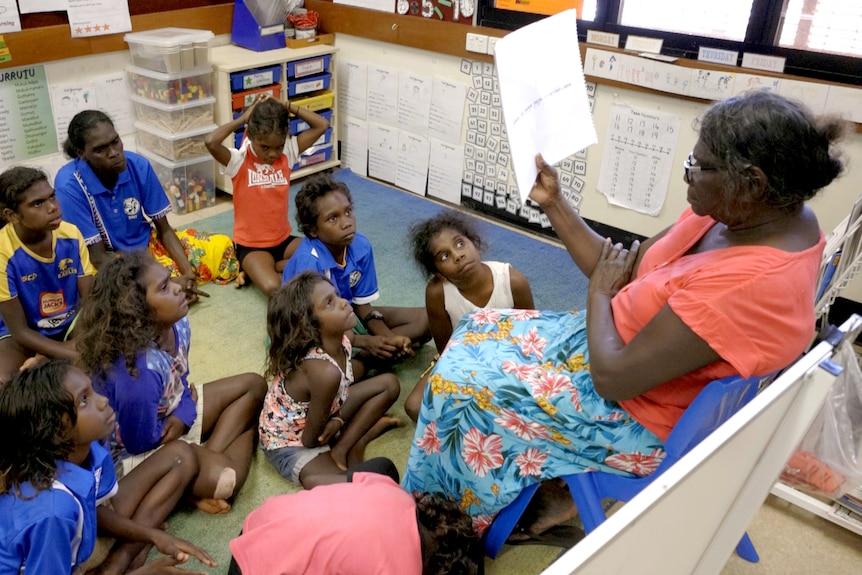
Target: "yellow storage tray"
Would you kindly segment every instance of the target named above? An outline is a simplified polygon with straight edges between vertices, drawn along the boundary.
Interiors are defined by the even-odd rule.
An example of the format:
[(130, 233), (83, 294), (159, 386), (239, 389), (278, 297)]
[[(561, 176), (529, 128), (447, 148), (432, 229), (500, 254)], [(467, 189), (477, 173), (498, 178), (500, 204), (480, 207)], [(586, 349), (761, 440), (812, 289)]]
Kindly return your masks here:
[(330, 90), (324, 90), (299, 98), (291, 99), (290, 102), (300, 107), (306, 108), (311, 111), (317, 111), (330, 108), (332, 107), (334, 100), (334, 92)]

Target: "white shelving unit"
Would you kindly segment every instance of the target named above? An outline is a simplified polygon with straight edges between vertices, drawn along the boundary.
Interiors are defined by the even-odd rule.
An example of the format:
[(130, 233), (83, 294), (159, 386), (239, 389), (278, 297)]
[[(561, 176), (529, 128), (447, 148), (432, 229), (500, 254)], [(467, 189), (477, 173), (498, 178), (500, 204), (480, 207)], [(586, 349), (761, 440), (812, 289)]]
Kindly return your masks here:
[[(233, 73), (276, 65), (281, 65), (281, 100), (286, 102), (288, 91), (287, 63), (325, 55), (331, 55), (329, 71), (332, 75), (328, 91), (336, 94), (336, 71), (335, 54), (338, 49), (331, 45), (318, 44), (307, 47), (293, 49), (286, 48), (257, 52), (233, 45), (220, 46), (211, 49), (211, 60), (213, 67), (213, 90), (216, 97), (215, 110), (215, 121), (219, 126), (233, 120), (231, 81), (229, 76)], [(337, 98), (332, 97), (331, 139), (333, 150), (330, 159), (295, 170), (291, 174), (292, 181), (323, 170), (339, 166), (340, 162), (337, 158), (338, 126), (337, 113)], [(232, 185), (229, 178), (217, 173), (216, 182), (217, 188), (232, 194)]]

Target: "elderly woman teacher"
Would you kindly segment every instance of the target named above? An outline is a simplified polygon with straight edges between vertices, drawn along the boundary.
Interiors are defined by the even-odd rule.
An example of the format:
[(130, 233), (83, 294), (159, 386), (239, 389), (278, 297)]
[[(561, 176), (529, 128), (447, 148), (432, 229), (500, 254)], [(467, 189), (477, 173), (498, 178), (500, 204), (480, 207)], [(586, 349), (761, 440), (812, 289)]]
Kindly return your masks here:
[[(483, 532), (498, 511), (510, 503), (527, 484), (543, 481), (541, 492), (553, 493), (554, 478), (595, 469), (613, 473), (645, 475), (653, 471), (664, 456), (663, 442), (687, 406), (710, 381), (732, 374), (747, 376), (770, 373), (791, 363), (804, 349), (814, 333), (813, 301), (824, 240), (814, 213), (804, 203), (841, 173), (843, 165), (832, 146), (843, 131), (839, 120), (817, 120), (803, 106), (767, 92), (754, 92), (711, 105), (700, 120), (698, 141), (683, 167), (689, 206), (672, 226), (629, 250), (594, 233), (561, 195), (556, 171), (537, 156), (539, 174), (530, 195), (542, 207), (576, 264), (590, 278), (586, 312), (555, 313), (526, 310), (480, 310), (463, 318), (429, 379), (403, 483), (407, 489), (441, 492), (457, 499), (472, 516), (477, 530)], [(533, 537), (574, 515), (573, 505), (567, 496), (525, 530)]]

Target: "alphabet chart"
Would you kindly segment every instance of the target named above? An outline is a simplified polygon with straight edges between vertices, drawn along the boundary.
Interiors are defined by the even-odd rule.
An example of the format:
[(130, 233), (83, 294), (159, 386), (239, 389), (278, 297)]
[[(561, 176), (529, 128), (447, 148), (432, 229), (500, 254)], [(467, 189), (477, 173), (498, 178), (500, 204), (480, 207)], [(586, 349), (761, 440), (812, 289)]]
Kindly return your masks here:
[(680, 130), (680, 117), (651, 110), (638, 109), (614, 104), (611, 111), (598, 187), (599, 191), (605, 195), (610, 203), (654, 216), (658, 215), (665, 201), (670, 175), (674, 168), (672, 164)]

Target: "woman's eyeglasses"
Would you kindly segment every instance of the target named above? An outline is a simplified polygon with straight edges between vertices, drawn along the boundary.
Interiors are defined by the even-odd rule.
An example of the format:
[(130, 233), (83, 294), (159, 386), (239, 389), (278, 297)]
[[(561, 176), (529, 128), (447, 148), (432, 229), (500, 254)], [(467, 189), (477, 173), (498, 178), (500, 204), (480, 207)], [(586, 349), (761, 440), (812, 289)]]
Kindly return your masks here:
[(697, 165), (693, 165), (694, 158), (693, 153), (690, 153), (688, 157), (684, 162), (684, 181), (687, 183), (691, 183), (691, 178), (693, 173), (704, 171), (716, 171), (720, 169), (716, 167), (708, 167)]

